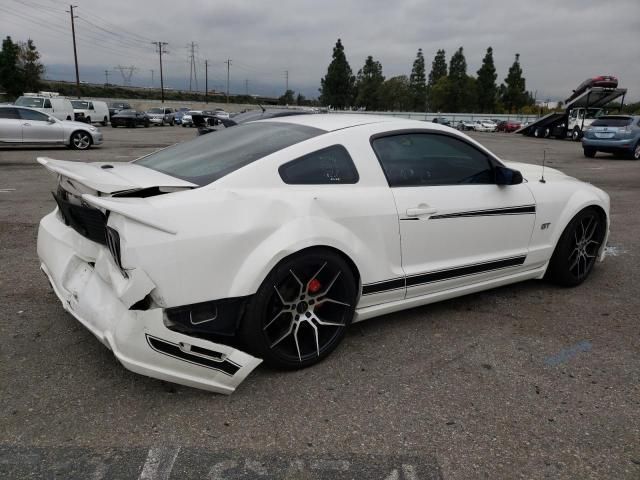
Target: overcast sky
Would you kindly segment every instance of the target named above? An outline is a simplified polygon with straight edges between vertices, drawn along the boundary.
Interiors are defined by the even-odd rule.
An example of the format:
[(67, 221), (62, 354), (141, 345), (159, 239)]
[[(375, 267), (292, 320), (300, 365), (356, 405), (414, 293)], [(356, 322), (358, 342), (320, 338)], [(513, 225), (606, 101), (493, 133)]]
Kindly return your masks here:
[[(640, 100), (640, 0), (509, 0), (353, 0), (283, 0), (273, 1), (251, 0), (76, 0), (76, 27), (81, 81), (104, 82), (106, 68), (111, 82), (122, 83), (122, 75), (113, 67), (136, 65), (132, 84), (144, 86), (151, 85), (151, 69), (155, 69), (154, 84), (159, 85), (158, 58), (151, 41), (165, 41), (169, 52), (165, 57), (165, 83), (174, 88), (186, 88), (189, 82), (188, 44), (192, 41), (198, 45), (196, 52), (198, 87), (204, 88), (204, 59), (209, 59), (209, 88), (226, 89), (226, 59), (231, 58), (231, 92), (244, 93), (247, 79), (250, 94), (281, 95), (285, 88), (285, 70), (289, 71), (289, 88), (310, 97), (317, 97), (321, 77), (325, 75), (336, 39), (342, 38), (348, 60), (355, 74), (369, 54), (381, 62), (386, 77), (409, 73), (418, 48), (424, 51), (428, 72), (437, 49), (444, 48), (448, 58), (460, 46), (464, 47), (469, 74), (476, 74), (487, 47), (493, 47), (499, 83), (503, 81), (516, 53), (520, 53), (527, 89), (537, 93), (537, 99), (564, 99), (584, 79), (593, 75), (610, 74), (618, 77), (622, 86), (629, 89), (628, 100)], [(0, 36), (11, 35), (14, 40), (34, 39), (47, 69), (46, 78), (73, 80), (74, 74), (68, 3), (57, 0), (1, 0), (0, 5)]]

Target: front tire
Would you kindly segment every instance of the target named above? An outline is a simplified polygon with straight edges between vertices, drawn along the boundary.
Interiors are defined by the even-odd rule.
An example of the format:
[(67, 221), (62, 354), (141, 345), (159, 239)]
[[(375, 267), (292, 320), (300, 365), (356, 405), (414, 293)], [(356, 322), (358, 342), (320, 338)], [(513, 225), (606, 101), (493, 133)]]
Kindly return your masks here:
[(583, 153), (585, 157), (589, 158), (593, 158), (596, 156), (597, 150), (593, 148), (589, 148), (585, 147), (584, 149), (583, 147)]
[(579, 127), (574, 127), (574, 129), (572, 131), (571, 137), (573, 141), (580, 141), (582, 137), (582, 133)]
[(78, 150), (85, 150), (91, 147), (92, 141), (90, 134), (83, 131), (76, 131), (71, 135), (70, 140), (70, 144), (71, 148)]
[(261, 358), (270, 366), (283, 369), (297, 369), (310, 366), (320, 361), (331, 353), (342, 340), (353, 317), (357, 295), (357, 283), (351, 268), (340, 255), (330, 250), (312, 249), (292, 256), (279, 263), (268, 275), (247, 307), (240, 330), (240, 335), (250, 352)]
[(599, 250), (604, 239), (606, 228), (606, 220), (596, 208), (588, 207), (577, 214), (569, 223), (561, 235), (551, 259), (545, 278), (561, 286), (573, 287), (582, 283), (589, 275), (595, 263)]

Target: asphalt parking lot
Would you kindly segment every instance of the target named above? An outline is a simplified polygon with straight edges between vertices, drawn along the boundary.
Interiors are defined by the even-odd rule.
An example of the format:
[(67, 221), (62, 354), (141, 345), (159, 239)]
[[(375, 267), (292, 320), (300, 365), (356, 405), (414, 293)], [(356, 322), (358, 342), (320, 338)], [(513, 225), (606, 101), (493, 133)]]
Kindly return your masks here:
[(372, 479), (389, 480), (498, 478), (640, 479), (640, 234), (640, 163), (599, 154), (595, 159), (584, 158), (579, 144), (568, 141), (534, 139), (508, 134), (471, 134), (503, 158), (539, 164), (546, 148), (548, 165), (601, 187), (611, 195), (612, 219), (609, 254), (583, 286), (564, 290), (537, 280), (382, 317), (354, 326), (339, 349), (324, 362), (308, 370), (284, 373), (260, 367), (229, 397), (166, 383), (131, 373), (118, 364), (109, 351), (63, 310), (40, 271), (36, 253), (37, 222), (53, 208), (54, 178), (35, 162), (37, 155), (61, 159), (126, 161), (195, 135), (193, 128), (105, 129), (104, 145), (86, 152), (55, 149), (0, 149), (0, 478), (93, 479), (282, 479)]

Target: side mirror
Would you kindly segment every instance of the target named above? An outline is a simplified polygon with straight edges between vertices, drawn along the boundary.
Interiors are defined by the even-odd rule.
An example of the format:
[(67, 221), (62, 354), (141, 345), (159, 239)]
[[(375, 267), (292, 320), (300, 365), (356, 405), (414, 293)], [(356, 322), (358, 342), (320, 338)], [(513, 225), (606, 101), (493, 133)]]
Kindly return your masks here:
[(48, 117), (47, 121), (51, 124), (56, 123), (56, 122), (55, 118), (51, 117)]
[(514, 185), (523, 183), (523, 178), (521, 172), (503, 166), (499, 166), (495, 168), (495, 180), (497, 185)]

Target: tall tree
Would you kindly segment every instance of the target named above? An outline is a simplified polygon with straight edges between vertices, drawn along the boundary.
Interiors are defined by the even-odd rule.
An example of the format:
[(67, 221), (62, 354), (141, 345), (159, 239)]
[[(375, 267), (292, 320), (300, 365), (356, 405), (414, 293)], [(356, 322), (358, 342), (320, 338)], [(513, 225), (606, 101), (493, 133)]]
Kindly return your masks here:
[(521, 66), (519, 60), (520, 54), (516, 53), (514, 62), (510, 68), (507, 76), (505, 79), (505, 88), (503, 98), (503, 104), (508, 112), (518, 112), (523, 106), (527, 104), (527, 94)]
[(430, 104), (429, 107), (433, 110), (435, 109), (430, 98), (432, 93), (432, 91), (435, 86), (441, 78), (446, 77), (448, 73), (445, 52), (443, 49), (439, 49), (436, 54), (432, 63), (432, 67), (428, 78), (427, 89), (427, 97)]
[(283, 95), (278, 98), (278, 104), (281, 105), (291, 105), (295, 103), (294, 96), (295, 92), (292, 90), (288, 89)]
[(13, 42), (9, 35), (2, 41), (2, 49), (0, 52), (0, 85), (9, 97), (14, 98), (23, 93), (23, 75), (22, 70), (19, 66), (20, 48), (18, 44)]
[(321, 79), (320, 100), (322, 104), (336, 108), (342, 109), (352, 104), (355, 82), (355, 76), (353, 76), (351, 68), (346, 58), (341, 40), (342, 39), (338, 39), (333, 50), (332, 62), (329, 64), (326, 76)]
[(406, 111), (411, 108), (412, 101), (412, 97), (409, 85), (409, 80), (406, 75), (400, 75), (386, 80), (382, 85), (380, 89), (380, 97), (381, 105), (383, 110), (402, 111)]
[(412, 97), (412, 110), (421, 112), (425, 111), (426, 107), (427, 88), (426, 81), (425, 63), (422, 49), (420, 48), (417, 53), (416, 59), (414, 61), (412, 70), (409, 81), (409, 84)]
[(449, 66), (447, 101), (446, 102), (446, 111), (451, 112), (470, 111), (468, 106), (469, 98), (474, 94), (468, 90), (468, 81), (466, 72), (467, 66), (465, 57), (463, 51), (463, 47), (460, 47), (451, 58)]
[(484, 113), (494, 113), (496, 110), (497, 87), (496, 82), (497, 76), (493, 58), (493, 52), (492, 47), (488, 47), (482, 63), (481, 67), (477, 72), (476, 90), (477, 92), (476, 96), (478, 111)]
[(368, 110), (377, 110), (380, 108), (379, 93), (380, 88), (385, 79), (382, 73), (382, 66), (380, 62), (374, 60), (372, 56), (368, 56), (363, 67), (358, 72), (356, 84), (357, 96), (355, 102), (356, 106), (360, 107), (364, 107)]

